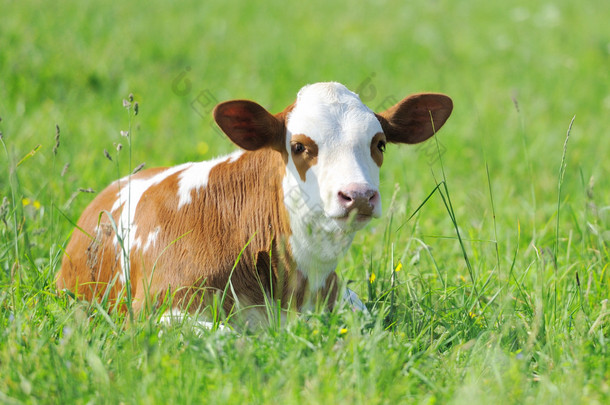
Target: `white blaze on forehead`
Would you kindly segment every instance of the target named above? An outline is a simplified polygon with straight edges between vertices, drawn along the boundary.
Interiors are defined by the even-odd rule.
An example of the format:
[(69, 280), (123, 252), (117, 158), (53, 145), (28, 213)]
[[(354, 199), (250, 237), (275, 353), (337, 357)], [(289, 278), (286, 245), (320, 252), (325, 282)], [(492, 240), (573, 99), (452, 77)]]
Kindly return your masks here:
[(330, 83), (319, 83), (306, 86), (299, 91), (294, 109), (288, 117), (287, 128), (290, 134), (304, 134), (311, 138), (318, 143), (328, 143), (332, 144), (348, 142), (352, 143), (369, 140), (374, 134), (382, 131), (381, 126), (373, 111), (363, 104), (359, 97), (341, 84), (332, 82)]

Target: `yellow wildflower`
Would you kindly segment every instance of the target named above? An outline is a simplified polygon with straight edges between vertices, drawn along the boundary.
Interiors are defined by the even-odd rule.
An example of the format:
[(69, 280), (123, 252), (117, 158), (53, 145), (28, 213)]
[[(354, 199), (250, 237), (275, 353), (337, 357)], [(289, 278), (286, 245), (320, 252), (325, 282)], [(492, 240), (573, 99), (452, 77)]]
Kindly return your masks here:
[(30, 205), (31, 205), (37, 210), (39, 210), (41, 207), (41, 203), (37, 200), (33, 200), (29, 198), (26, 197), (22, 199), (22, 204), (24, 207)]
[(369, 282), (372, 283), (374, 282), (376, 278), (375, 273), (371, 273), (370, 277), (369, 278)]
[(399, 262), (395, 269), (395, 272), (397, 272), (401, 271), (403, 266), (401, 262)]
[(345, 328), (341, 328), (343, 329), (340, 329), (339, 333), (342, 335), (346, 333), (347, 333), (348, 330)]

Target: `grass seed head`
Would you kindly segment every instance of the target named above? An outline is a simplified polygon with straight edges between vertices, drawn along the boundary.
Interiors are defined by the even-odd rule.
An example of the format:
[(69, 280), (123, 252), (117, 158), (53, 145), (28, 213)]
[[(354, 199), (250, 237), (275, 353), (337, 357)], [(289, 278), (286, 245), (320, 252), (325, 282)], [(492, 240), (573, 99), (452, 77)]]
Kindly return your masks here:
[(3, 199), (2, 203), (0, 206), (0, 220), (6, 224), (6, 219), (5, 219), (9, 211), (9, 201), (7, 197), (5, 196)]
[(110, 161), (112, 161), (112, 158), (109, 153), (105, 148), (104, 150), (104, 154), (106, 158)]
[(55, 141), (55, 145), (53, 149), (53, 154), (56, 155), (60, 144), (60, 129), (58, 125), (56, 123), (56, 130)]
[(133, 170), (132, 174), (136, 174), (137, 173), (143, 169), (146, 163), (144, 162), (140, 164)]

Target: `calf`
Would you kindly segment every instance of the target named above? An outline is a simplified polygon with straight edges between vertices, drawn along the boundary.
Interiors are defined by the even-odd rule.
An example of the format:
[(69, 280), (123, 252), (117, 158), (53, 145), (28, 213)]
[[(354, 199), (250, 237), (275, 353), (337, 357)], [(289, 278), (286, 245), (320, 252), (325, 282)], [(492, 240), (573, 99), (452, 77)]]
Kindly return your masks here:
[(418, 94), (407, 97), (387, 111), (376, 114), (364, 105), (357, 95), (339, 83), (317, 83), (301, 89), (294, 104), (274, 116), (253, 101), (237, 100), (221, 103), (214, 109), (214, 118), (221, 129), (241, 150), (213, 160), (147, 170), (114, 182), (96, 197), (83, 213), (67, 247), (57, 281), (58, 290), (66, 288), (89, 300), (105, 298), (124, 308), (125, 301), (118, 302), (128, 292), (135, 312), (171, 296), (172, 308), (189, 311), (199, 310), (209, 305), (216, 292), (223, 295), (222, 306), (226, 314), (238, 308), (251, 323), (265, 316), (265, 302), (279, 302), (284, 309), (307, 310), (321, 302), (331, 309), (336, 301), (338, 285), (335, 269), (338, 259), (349, 247), (356, 231), (381, 214), (379, 175), (387, 142), (414, 144), (428, 139), (445, 123), (452, 111), (452, 100), (443, 94)]

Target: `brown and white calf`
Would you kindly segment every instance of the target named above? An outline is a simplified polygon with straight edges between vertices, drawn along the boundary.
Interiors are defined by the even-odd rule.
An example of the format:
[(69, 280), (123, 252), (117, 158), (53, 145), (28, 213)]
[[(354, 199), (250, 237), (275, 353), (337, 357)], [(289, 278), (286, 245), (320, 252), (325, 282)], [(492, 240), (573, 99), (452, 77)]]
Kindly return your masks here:
[(66, 249), (57, 283), (58, 290), (66, 288), (89, 300), (105, 297), (115, 302), (129, 285), (135, 312), (149, 305), (155, 305), (171, 292), (173, 308), (189, 311), (199, 310), (209, 304), (215, 292), (225, 293), (224, 312), (241, 309), (252, 322), (265, 312), (265, 302), (280, 302), (284, 309), (306, 310), (323, 301), (331, 309), (336, 301), (338, 284), (335, 268), (339, 258), (349, 247), (356, 231), (381, 214), (379, 175), (387, 142), (414, 144), (428, 139), (445, 123), (452, 111), (452, 99), (442, 94), (415, 94), (404, 99), (387, 111), (376, 114), (363, 104), (357, 95), (338, 83), (317, 83), (301, 89), (294, 104), (274, 116), (253, 101), (237, 100), (221, 103), (215, 108), (214, 118), (226, 135), (243, 150), (213, 160), (147, 170), (115, 182), (98, 195), (83, 213)]

